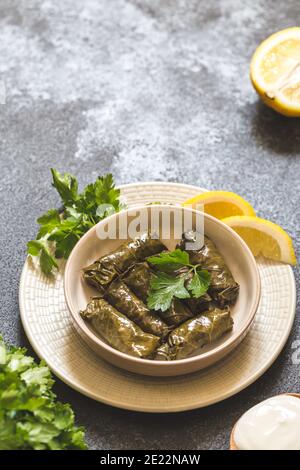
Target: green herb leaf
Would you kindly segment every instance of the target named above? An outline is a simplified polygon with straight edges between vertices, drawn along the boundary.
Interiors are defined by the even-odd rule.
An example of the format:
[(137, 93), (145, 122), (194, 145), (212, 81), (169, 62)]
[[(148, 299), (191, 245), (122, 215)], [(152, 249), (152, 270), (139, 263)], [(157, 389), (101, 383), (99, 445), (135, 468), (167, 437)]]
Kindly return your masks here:
[(110, 174), (102, 177), (98, 177), (95, 183), (90, 184), (85, 188), (83, 192), (79, 197), (76, 203), (76, 207), (79, 212), (85, 213), (90, 215), (96, 223), (106, 217), (106, 211), (110, 210), (110, 214), (114, 212), (118, 212), (121, 208), (119, 199), (120, 197), (120, 190), (115, 188), (112, 175)]
[(148, 257), (147, 260), (150, 264), (157, 266), (161, 271), (170, 272), (175, 271), (185, 266), (189, 266), (189, 253), (178, 248), (171, 252), (163, 252), (157, 255)]
[(115, 213), (115, 209), (113, 206), (113, 205), (105, 203), (98, 206), (96, 212), (96, 216), (101, 220), (104, 218), (109, 216)]
[(50, 227), (54, 225), (60, 224), (60, 219), (59, 212), (55, 209), (50, 209), (43, 215), (37, 219), (38, 224), (42, 225), (50, 226)]
[(77, 234), (70, 232), (72, 233), (67, 233), (63, 239), (57, 241), (56, 243), (56, 247), (55, 254), (56, 258), (62, 258), (67, 259), (69, 256), (72, 250), (80, 237), (76, 235)]
[(146, 258), (149, 263), (155, 266), (158, 272), (150, 284), (150, 291), (148, 299), (148, 307), (155, 310), (161, 309), (163, 311), (169, 308), (173, 297), (183, 298), (190, 297), (189, 291), (193, 297), (199, 297), (207, 291), (210, 283), (210, 274), (205, 270), (201, 270), (200, 265), (196, 265), (190, 264), (189, 254), (181, 249), (177, 249), (171, 252), (163, 252), (157, 255)]
[(206, 270), (196, 270), (192, 278), (188, 283), (186, 287), (190, 291), (191, 291), (193, 297), (198, 298), (205, 294), (207, 291), (210, 284), (211, 277), (210, 273)]
[(27, 243), (27, 248), (28, 254), (32, 255), (33, 256), (38, 256), (43, 248), (43, 244), (37, 240), (32, 240)]
[[(56, 259), (61, 258), (67, 259), (79, 239), (95, 224), (109, 215), (122, 209), (120, 201), (120, 190), (115, 188), (112, 175), (110, 174), (104, 176), (98, 177), (95, 183), (88, 184), (81, 194), (78, 193), (78, 184), (76, 178), (72, 175), (68, 173), (61, 175), (56, 169), (51, 169), (53, 180), (53, 185), (57, 190), (60, 195), (64, 208), (61, 213), (55, 209), (48, 210), (45, 214), (38, 218), (37, 222), (40, 226), (37, 236), (37, 240), (29, 241), (27, 247), (28, 253), (33, 256), (39, 256), (41, 269), (46, 274), (50, 274), (57, 265)], [(49, 248), (53, 249), (55, 256), (51, 256)]]
[(106, 176), (100, 177), (97, 179), (94, 185), (95, 189), (95, 198), (98, 204), (102, 204), (107, 203), (114, 205), (114, 203), (119, 203), (120, 190), (116, 189), (114, 185), (113, 178), (112, 174), (107, 174)]
[(51, 209), (48, 211), (43, 215), (37, 219), (38, 224), (40, 225), (40, 229), (37, 235), (37, 239), (38, 239), (42, 238), (56, 229), (61, 223), (61, 219), (59, 213), (56, 209)]
[(84, 429), (74, 425), (74, 414), (69, 404), (64, 404), (57, 401), (52, 389), (54, 383), (49, 369), (42, 361), (39, 365), (31, 357), (26, 355), (26, 349), (7, 347), (0, 336), (0, 450), (7, 450), (39, 450), (87, 449), (84, 439)]
[(173, 297), (176, 297), (182, 299), (191, 297), (184, 284), (186, 277), (183, 275), (175, 277), (165, 273), (160, 272), (155, 275), (151, 281), (150, 288), (150, 293), (147, 300), (147, 304), (149, 309), (166, 311), (171, 305)]
[(27, 248), (28, 254), (32, 255), (33, 256), (39, 256), (40, 266), (42, 271), (46, 274), (50, 274), (53, 268), (57, 268), (58, 266), (55, 259), (50, 253), (46, 245), (46, 242), (38, 240), (32, 240), (27, 243)]
[(53, 180), (53, 185), (57, 190), (60, 195), (63, 202), (66, 205), (73, 203), (77, 200), (78, 184), (76, 179), (72, 174), (66, 173), (63, 175), (56, 170), (52, 168), (51, 169)]
[(40, 265), (41, 269), (45, 274), (49, 274), (52, 272), (52, 268), (58, 268), (58, 266), (56, 262), (54, 257), (49, 253), (49, 251), (44, 248), (41, 252), (40, 255)]

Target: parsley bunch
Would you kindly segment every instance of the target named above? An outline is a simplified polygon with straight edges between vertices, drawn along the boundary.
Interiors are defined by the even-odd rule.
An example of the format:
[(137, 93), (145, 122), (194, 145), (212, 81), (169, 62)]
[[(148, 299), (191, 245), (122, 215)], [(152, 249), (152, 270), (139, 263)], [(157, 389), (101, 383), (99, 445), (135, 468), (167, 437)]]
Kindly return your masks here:
[(50, 274), (54, 268), (58, 268), (57, 259), (62, 258), (67, 259), (78, 240), (93, 226), (101, 220), (115, 212), (117, 212), (121, 209), (120, 196), (120, 191), (115, 188), (112, 175), (108, 174), (102, 177), (98, 177), (96, 181), (86, 186), (83, 192), (79, 193), (77, 180), (74, 176), (68, 173), (62, 175), (56, 169), (51, 169), (53, 180), (52, 184), (58, 192), (61, 198), (63, 210), (51, 209), (36, 220), (40, 226), (36, 239), (28, 242), (27, 247), (28, 253), (33, 256), (39, 256), (39, 260), (41, 269), (45, 274)]
[(192, 297), (197, 298), (201, 297), (209, 288), (211, 276), (207, 270), (203, 270), (199, 264), (194, 265), (190, 263), (189, 254), (181, 249), (177, 249), (171, 252), (163, 252), (157, 255), (148, 257), (147, 260), (150, 264), (154, 265), (158, 270), (152, 280), (150, 286), (150, 292), (147, 300), (147, 304), (150, 309), (165, 311), (170, 308), (173, 297), (183, 299)]
[(26, 355), (26, 349), (7, 347), (0, 336), (0, 450), (32, 449), (39, 450), (86, 449), (83, 428), (74, 426), (74, 414), (69, 404), (64, 404), (56, 401), (56, 395), (52, 392), (53, 381), (49, 368), (42, 362), (38, 365), (32, 357)]

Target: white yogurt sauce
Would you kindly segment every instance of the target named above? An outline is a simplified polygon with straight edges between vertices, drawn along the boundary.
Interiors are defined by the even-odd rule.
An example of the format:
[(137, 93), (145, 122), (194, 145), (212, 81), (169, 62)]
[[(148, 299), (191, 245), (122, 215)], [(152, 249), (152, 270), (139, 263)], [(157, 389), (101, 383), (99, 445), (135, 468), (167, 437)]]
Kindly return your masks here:
[(300, 450), (300, 399), (296, 397), (285, 395), (281, 395), (266, 400), (260, 403), (249, 410), (240, 418), (235, 427), (234, 434), (234, 439), (236, 446), (239, 450)]

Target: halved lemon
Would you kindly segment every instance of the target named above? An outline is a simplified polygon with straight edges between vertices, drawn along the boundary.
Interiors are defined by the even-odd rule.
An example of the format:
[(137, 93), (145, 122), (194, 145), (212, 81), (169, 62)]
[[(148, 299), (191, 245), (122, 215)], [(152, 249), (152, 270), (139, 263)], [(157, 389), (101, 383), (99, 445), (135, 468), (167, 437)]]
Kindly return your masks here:
[(232, 192), (222, 191), (207, 191), (183, 202), (183, 206), (190, 206), (196, 209), (202, 205), (204, 212), (213, 216), (219, 219), (223, 219), (225, 217), (244, 215), (255, 216), (255, 212), (252, 206), (240, 196)]
[(225, 218), (222, 221), (236, 231), (247, 244), (251, 250), (254, 256), (262, 255), (272, 260), (279, 261), (293, 265), (296, 265), (296, 258), (291, 238), (281, 227), (274, 223), (258, 217), (244, 216), (235, 216), (231, 217)]
[(283, 115), (296, 117), (300, 116), (300, 27), (292, 27), (278, 32), (272, 35), (262, 42), (255, 52), (252, 58), (250, 68), (250, 76), (254, 87), (265, 103), (272, 108)]

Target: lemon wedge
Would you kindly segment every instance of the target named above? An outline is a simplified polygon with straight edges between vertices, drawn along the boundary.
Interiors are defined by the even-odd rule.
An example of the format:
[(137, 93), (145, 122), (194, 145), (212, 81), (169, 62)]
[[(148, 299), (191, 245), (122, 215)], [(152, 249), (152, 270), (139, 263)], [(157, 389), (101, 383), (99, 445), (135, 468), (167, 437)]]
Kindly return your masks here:
[(262, 42), (255, 52), (252, 58), (250, 68), (250, 76), (253, 84), (256, 90), (266, 104), (283, 115), (296, 117), (300, 115), (300, 27), (292, 27), (278, 32), (272, 35)]
[(232, 192), (222, 191), (208, 191), (195, 196), (187, 200), (183, 203), (183, 206), (190, 206), (196, 209), (202, 204), (204, 212), (213, 216), (219, 219), (232, 216), (255, 216), (255, 212), (252, 206), (240, 196)]
[(234, 216), (232, 217), (224, 218), (222, 221), (236, 231), (247, 244), (251, 250), (254, 256), (262, 255), (270, 259), (294, 265), (296, 265), (296, 258), (291, 238), (281, 227), (274, 223), (258, 217), (246, 216)]

